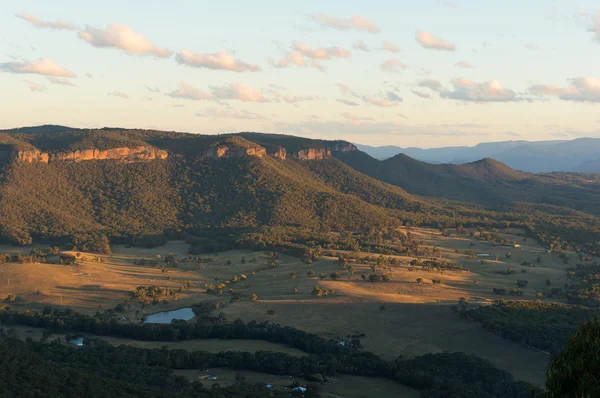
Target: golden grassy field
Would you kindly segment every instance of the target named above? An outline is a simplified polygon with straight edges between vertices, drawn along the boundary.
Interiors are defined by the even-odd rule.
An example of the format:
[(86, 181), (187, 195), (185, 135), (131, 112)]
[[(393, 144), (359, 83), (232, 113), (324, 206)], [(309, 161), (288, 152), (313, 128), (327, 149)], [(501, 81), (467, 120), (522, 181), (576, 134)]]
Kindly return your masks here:
[[(67, 306), (91, 315), (99, 310), (112, 308), (128, 299), (137, 286), (156, 285), (162, 287), (177, 288), (192, 280), (196, 285), (180, 293), (177, 299), (144, 308), (134, 300), (123, 314), (128, 320), (138, 322), (136, 315), (180, 308), (204, 301), (224, 303), (220, 309), (230, 321), (239, 317), (246, 321), (269, 320), (329, 337), (344, 337), (358, 332), (367, 335), (361, 340), (365, 348), (385, 357), (414, 356), (429, 352), (460, 351), (472, 353), (487, 359), (500, 368), (510, 371), (518, 378), (539, 385), (543, 384), (545, 367), (549, 358), (546, 354), (528, 349), (483, 330), (478, 324), (461, 319), (449, 309), (461, 296), (470, 300), (473, 306), (502, 297), (491, 293), (494, 287), (513, 288), (519, 278), (530, 281), (521, 299), (536, 299), (536, 290), (545, 288), (545, 280), (549, 279), (554, 287), (562, 287), (566, 280), (565, 265), (557, 256), (546, 252), (534, 242), (509, 235), (523, 244), (521, 248), (495, 246), (463, 236), (443, 237), (438, 231), (425, 229), (410, 229), (426, 245), (440, 248), (442, 259), (463, 264), (470, 271), (425, 271), (419, 268), (411, 273), (406, 263), (413, 258), (399, 257), (401, 264), (385, 272), (391, 276), (390, 282), (369, 282), (361, 279), (359, 274), (372, 272), (368, 265), (355, 263), (354, 275), (339, 269), (336, 259), (323, 257), (309, 266), (290, 256), (281, 255), (275, 268), (269, 267), (266, 252), (235, 251), (203, 256), (214, 260), (197, 269), (195, 261), (180, 262), (178, 269), (169, 268), (167, 274), (150, 265), (135, 265), (134, 260), (155, 259), (158, 253), (163, 259), (170, 251), (180, 259), (187, 257), (188, 245), (183, 242), (170, 242), (165, 246), (154, 249), (128, 248), (116, 245), (111, 256), (82, 253), (77, 265), (31, 264), (8, 263), (0, 266), (0, 298), (12, 294), (18, 298), (11, 305), (19, 309), (41, 309), (44, 305)], [(175, 343), (179, 347), (214, 350), (239, 349), (247, 350), (270, 349), (292, 353), (291, 349), (278, 346), (270, 348), (262, 342), (215, 342), (196, 341)], [(247, 279), (227, 286), (244, 297), (240, 303), (230, 303), (229, 294), (211, 295), (205, 293), (205, 284), (218, 284), (241, 274), (247, 275)], [(483, 265), (479, 259), (469, 260), (464, 253), (465, 248), (490, 255)], [(316, 297), (310, 293), (315, 286), (336, 291), (328, 296)], [(520, 265), (524, 260), (534, 264), (539, 255), (543, 261), (522, 274)], [(343, 276), (338, 280), (318, 279), (320, 273), (328, 274), (337, 271)], [(1, 246), (0, 253), (20, 251), (27, 252), (31, 249)], [(161, 346), (165, 344), (134, 342), (140, 346)], [(443, 279), (444, 285), (432, 285), (432, 278)], [(260, 298), (254, 302), (247, 299), (253, 292)], [(515, 274), (505, 275), (508, 267), (515, 269)], [(511, 258), (504, 257), (507, 250), (513, 254)], [(416, 278), (423, 278), (424, 284), (417, 284)], [(132, 342), (114, 339), (113, 343)], [(572, 264), (576, 262), (575, 254), (571, 254)], [(311, 270), (316, 274), (311, 277), (306, 274)], [(95, 261), (100, 256), (104, 262)]]

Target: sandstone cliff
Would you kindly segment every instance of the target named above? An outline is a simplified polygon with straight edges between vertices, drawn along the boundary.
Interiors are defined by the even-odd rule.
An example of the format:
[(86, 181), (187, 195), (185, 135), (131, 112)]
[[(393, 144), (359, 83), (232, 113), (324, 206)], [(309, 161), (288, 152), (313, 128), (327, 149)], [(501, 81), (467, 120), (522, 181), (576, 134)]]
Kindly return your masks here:
[(159, 159), (165, 159), (169, 156), (166, 151), (146, 146), (139, 146), (130, 148), (128, 147), (108, 149), (108, 150), (89, 149), (50, 153), (42, 152), (38, 150), (19, 150), (3, 155), (24, 163), (48, 163), (62, 161), (70, 161), (77, 162), (95, 160), (118, 160), (129, 163)]

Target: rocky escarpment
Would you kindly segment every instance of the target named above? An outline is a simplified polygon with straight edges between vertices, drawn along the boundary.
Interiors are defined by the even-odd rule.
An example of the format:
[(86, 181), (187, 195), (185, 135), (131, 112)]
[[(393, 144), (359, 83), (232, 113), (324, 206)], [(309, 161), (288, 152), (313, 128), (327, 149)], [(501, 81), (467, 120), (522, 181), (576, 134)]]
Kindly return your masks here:
[(273, 157), (278, 158), (282, 160), (285, 160), (287, 157), (287, 152), (285, 148), (281, 147), (277, 147), (268, 151), (268, 154)]
[(358, 149), (356, 146), (348, 142), (340, 142), (333, 145), (332, 150), (334, 152), (348, 152), (357, 151)]
[(331, 157), (331, 148), (306, 148), (293, 153), (293, 157), (302, 160), (320, 160)]
[(217, 158), (238, 158), (244, 156), (255, 156), (261, 158), (266, 155), (266, 149), (262, 147), (258, 146), (245, 147), (241, 146), (220, 145), (215, 147), (211, 148), (203, 153), (202, 156), (206, 157)]
[(129, 163), (145, 161), (149, 161), (157, 159), (165, 159), (169, 156), (166, 151), (147, 146), (140, 146), (136, 147), (131, 147), (115, 148), (106, 150), (88, 149), (50, 153), (44, 152), (37, 150), (21, 150), (9, 152), (0, 155), (23, 163), (49, 163), (63, 161), (70, 161), (77, 162), (95, 160), (117, 160)]

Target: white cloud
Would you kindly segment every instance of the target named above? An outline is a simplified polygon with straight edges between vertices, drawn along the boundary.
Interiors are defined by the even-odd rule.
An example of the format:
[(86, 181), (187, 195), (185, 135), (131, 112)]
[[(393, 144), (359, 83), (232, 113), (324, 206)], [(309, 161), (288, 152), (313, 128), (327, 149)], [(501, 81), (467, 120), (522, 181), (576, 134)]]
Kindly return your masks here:
[(366, 121), (371, 121), (376, 120), (370, 117), (367, 117), (359, 116), (353, 113), (346, 112), (341, 114), (345, 119), (349, 120), (351, 124), (355, 125), (359, 125)]
[(293, 42), (293, 49), (298, 52), (307, 57), (312, 59), (323, 60), (330, 60), (336, 58), (347, 58), (351, 56), (351, 54), (349, 50), (339, 47), (325, 47), (312, 49), (308, 44), (300, 42)]
[(581, 102), (589, 102), (600, 103), (600, 79), (588, 77), (576, 77), (578, 78), (569, 79), (569, 83), (568, 87), (562, 88), (556, 84), (548, 85), (539, 84), (531, 86), (529, 90), (532, 93), (539, 96), (556, 96), (561, 100)]
[(435, 91), (438, 91), (442, 89), (442, 85), (438, 80), (434, 79), (424, 79), (420, 81), (419, 80), (418, 85), (419, 87), (423, 87), (428, 88)]
[(395, 53), (399, 52), (399, 48), (394, 44), (388, 41), (383, 41), (382, 46), (382, 50), (387, 51), (394, 53)]
[(440, 38), (433, 36), (431, 33), (422, 31), (417, 31), (415, 36), (415, 40), (425, 48), (430, 49), (436, 50), (451, 51), (455, 51), (455, 46), (452, 44)]
[(77, 86), (71, 81), (67, 79), (63, 78), (53, 77), (52, 76), (47, 79), (53, 84), (76, 87), (74, 86)]
[(467, 79), (459, 78), (457, 79), (452, 79), (453, 90), (445, 90), (440, 92), (440, 96), (443, 98), (453, 99), (462, 101), (485, 102), (503, 102), (518, 101), (520, 100), (514, 91), (503, 87), (497, 80), (493, 80), (482, 83), (478, 83), (470, 81)]
[(366, 52), (370, 51), (370, 50), (366, 44), (362, 40), (358, 40), (353, 43), (353, 48), (358, 50)]
[(360, 104), (356, 102), (351, 100), (346, 99), (342, 99), (338, 98), (336, 101), (349, 106), (357, 106)]
[(76, 77), (75, 73), (59, 66), (48, 58), (42, 58), (38, 60), (26, 62), (12, 62), (0, 64), (0, 69), (11, 73), (28, 74), (37, 74), (46, 76), (63, 77)]
[(161, 92), (160, 91), (160, 89), (156, 86), (152, 86), (154, 87), (147, 85), (145, 85), (145, 88), (149, 91), (155, 93)]
[(286, 103), (291, 104), (295, 104), (299, 102), (309, 101), (313, 101), (317, 99), (316, 98), (312, 96), (282, 96), (281, 99)]
[(221, 87), (211, 86), (210, 89), (215, 99), (230, 100), (239, 100), (243, 102), (269, 102), (269, 99), (265, 97), (257, 90), (243, 83), (232, 83)]
[(235, 119), (250, 120), (254, 120), (265, 119), (265, 117), (261, 115), (251, 112), (243, 110), (239, 111), (232, 108), (209, 108), (197, 112), (194, 114), (198, 117)]
[(339, 18), (328, 16), (322, 13), (313, 16), (313, 20), (325, 27), (329, 27), (338, 30), (344, 30), (342, 31), (353, 29), (361, 31), (366, 31), (372, 33), (377, 33), (380, 31), (379, 27), (370, 21), (362, 17), (358, 16), (353, 16), (348, 19)]
[[(342, 94), (348, 96), (359, 99), (365, 103), (381, 107), (392, 107), (403, 101), (403, 99), (393, 91), (389, 91), (375, 94), (365, 94), (359, 93), (353, 90), (347, 85), (343, 83), (337, 83), (336, 85)], [(355, 106), (359, 103), (346, 99), (339, 99), (336, 101), (351, 106)]]
[(108, 95), (113, 96), (119, 97), (123, 99), (129, 99), (129, 97), (126, 93), (116, 90), (113, 91), (108, 93)]
[(24, 20), (31, 24), (35, 27), (41, 29), (67, 30), (74, 30), (75, 26), (71, 22), (65, 21), (57, 20), (53, 22), (49, 21), (44, 21), (37, 18), (30, 14), (25, 13), (21, 13), (14, 16)]
[(138, 55), (154, 55), (155, 57), (164, 58), (171, 56), (172, 52), (167, 49), (160, 48), (151, 43), (147, 38), (136, 32), (130, 26), (119, 24), (107, 25), (105, 29), (99, 29), (87, 25), (84, 30), (79, 32), (79, 37), (95, 47), (102, 48), (115, 48), (120, 49), (128, 53)]
[(258, 72), (263, 70), (259, 65), (250, 64), (235, 58), (228, 52), (224, 51), (216, 53), (200, 54), (202, 53), (194, 53), (187, 49), (183, 49), (177, 54), (176, 58), (178, 63), (187, 65), (192, 67), (219, 70), (226, 70), (236, 72)]
[(47, 91), (47, 87), (41, 84), (36, 83), (28, 80), (24, 80), (24, 81), (28, 86), (31, 91), (36, 92), (43, 92)]
[(416, 90), (411, 90), (413, 93), (419, 97), (427, 99), (431, 98), (431, 95), (426, 93), (421, 92)]
[(464, 61), (460, 61), (454, 65), (456, 65), (458, 67), (465, 69), (470, 69), (474, 67), (467, 61), (462, 60)]
[(525, 48), (530, 49), (528, 50), (537, 51), (542, 49), (537, 44), (527, 43), (526, 45), (525, 43)]
[(383, 94), (375, 95), (368, 95), (364, 96), (363, 100), (367, 103), (375, 106), (382, 107), (392, 107), (403, 101), (403, 99), (393, 92), (389, 91)]
[(383, 71), (389, 72), (398, 73), (402, 70), (407, 68), (407, 66), (401, 62), (401, 60), (397, 58), (393, 58), (385, 61), (380, 65), (380, 69)]
[(325, 68), (321, 65), (320, 61), (332, 60), (338, 58), (347, 58), (351, 56), (351, 54), (349, 50), (339, 47), (333, 47), (311, 48), (308, 44), (300, 42), (293, 42), (292, 51), (286, 53), (284, 57), (278, 61), (275, 61), (272, 57), (267, 57), (266, 60), (269, 64), (277, 68), (285, 68), (290, 66), (309, 67), (315, 68), (321, 71), (325, 71)]
[(179, 89), (176, 90), (168, 94), (167, 95), (173, 98), (178, 98), (192, 100), (208, 100), (212, 98), (210, 94), (203, 91), (194, 87), (183, 81), (179, 81)]

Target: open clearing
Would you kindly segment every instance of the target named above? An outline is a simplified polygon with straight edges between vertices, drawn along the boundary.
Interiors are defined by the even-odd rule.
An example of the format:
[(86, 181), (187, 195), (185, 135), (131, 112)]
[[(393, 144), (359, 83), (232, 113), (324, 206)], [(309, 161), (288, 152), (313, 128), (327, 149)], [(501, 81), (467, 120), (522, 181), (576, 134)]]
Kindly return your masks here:
[[(344, 375), (338, 375), (330, 378), (328, 382), (321, 386), (323, 397), (342, 398), (369, 398), (374, 396), (384, 398), (416, 398), (420, 396), (420, 392), (384, 378), (374, 378)], [(191, 381), (199, 380), (206, 385), (217, 383), (221, 385), (230, 385), (235, 383), (236, 373), (242, 374), (249, 383), (271, 384), (273, 388), (282, 390), (296, 382), (301, 386), (305, 386), (307, 382), (303, 379), (289, 376), (279, 376), (249, 371), (236, 371), (226, 368), (213, 368), (205, 371), (175, 370), (175, 374), (186, 377)], [(208, 376), (218, 377), (213, 381), (202, 378)]]
[[(517, 378), (539, 385), (543, 384), (545, 368), (549, 358), (546, 354), (522, 347), (484, 330), (479, 325), (460, 318), (449, 309), (462, 297), (469, 299), (472, 305), (484, 304), (501, 297), (509, 299), (515, 296), (498, 296), (492, 293), (493, 287), (514, 288), (518, 279), (529, 280), (521, 299), (536, 299), (537, 291), (546, 288), (546, 279), (550, 280), (553, 287), (561, 287), (566, 281), (566, 265), (556, 254), (548, 253), (534, 242), (515, 235), (505, 236), (522, 244), (520, 248), (497, 246), (464, 235), (445, 237), (435, 230), (414, 228), (409, 231), (423, 241), (423, 245), (440, 248), (442, 260), (463, 264), (465, 271), (425, 271), (418, 267), (410, 272), (408, 262), (413, 258), (397, 256), (401, 263), (384, 272), (392, 278), (389, 282), (370, 282), (361, 279), (360, 273), (372, 274), (368, 264), (350, 263), (356, 268), (353, 275), (339, 268), (335, 258), (323, 257), (309, 266), (294, 257), (280, 255), (276, 267), (270, 267), (266, 252), (236, 251), (202, 256), (202, 263), (187, 259), (188, 244), (176, 241), (155, 249), (144, 249), (115, 246), (111, 256), (82, 253), (76, 265), (7, 263), (0, 266), (0, 298), (12, 294), (17, 298), (11, 305), (18, 309), (42, 309), (45, 305), (64, 306), (89, 314), (115, 307), (129, 299), (136, 287), (153, 285), (175, 289), (191, 281), (196, 284), (177, 294), (177, 298), (145, 307), (135, 300), (125, 305), (126, 322), (138, 322), (141, 316), (156, 312), (175, 309), (206, 301), (222, 303), (219, 310), (231, 321), (239, 317), (246, 321), (268, 320), (333, 338), (343, 338), (358, 333), (367, 335), (361, 339), (364, 348), (387, 358), (419, 355), (430, 352), (457, 351), (472, 353), (489, 360), (499, 368), (512, 372)], [(288, 347), (261, 348), (262, 341), (194, 341), (166, 344), (179, 348), (217, 350), (249, 350), (270, 349), (292, 353)], [(155, 260), (161, 267), (168, 252), (180, 259), (178, 268), (168, 268), (167, 273), (155, 266), (133, 264), (141, 259)], [(248, 278), (228, 285), (222, 295), (208, 295), (204, 285), (222, 283), (242, 274)], [(471, 250), (476, 254), (490, 254), (483, 265), (479, 259), (468, 259), (464, 250)], [(318, 298), (311, 293), (315, 285), (335, 292)], [(341, 276), (338, 280), (318, 279), (320, 273), (328, 274), (339, 271)], [(20, 251), (24, 254), (31, 249), (0, 246), (0, 253)], [(243, 298), (241, 302), (230, 303), (229, 287)], [(134, 341), (122, 342), (141, 346), (161, 346), (165, 344)], [(536, 265), (521, 273), (524, 260)], [(444, 285), (432, 285), (433, 278), (443, 279)], [(248, 297), (253, 293), (258, 295), (258, 301), (252, 302)], [(506, 275), (506, 268), (513, 268), (517, 273)], [(572, 265), (576, 260), (575, 253), (569, 253)], [(417, 284), (416, 278), (423, 278), (423, 284)], [(306, 274), (311, 270), (316, 274), (311, 277)], [(508, 252), (513, 254), (509, 259), (504, 255)], [(542, 261), (536, 264), (538, 255)]]

